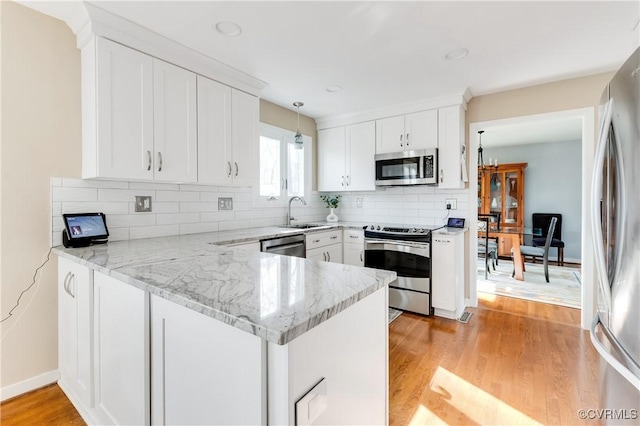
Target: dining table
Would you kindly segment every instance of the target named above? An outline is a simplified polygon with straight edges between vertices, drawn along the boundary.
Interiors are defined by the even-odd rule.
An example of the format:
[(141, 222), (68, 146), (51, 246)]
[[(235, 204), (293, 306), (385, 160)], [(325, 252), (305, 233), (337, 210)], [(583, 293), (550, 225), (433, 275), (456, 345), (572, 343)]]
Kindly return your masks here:
[(511, 252), (514, 264), (514, 278), (520, 281), (524, 281), (524, 260), (520, 248), (521, 245), (530, 244), (531, 237), (542, 236), (542, 230), (538, 228), (520, 227), (503, 227), (502, 229), (498, 229), (494, 224), (490, 224), (489, 227), (488, 238), (499, 238), (510, 239), (512, 248)]

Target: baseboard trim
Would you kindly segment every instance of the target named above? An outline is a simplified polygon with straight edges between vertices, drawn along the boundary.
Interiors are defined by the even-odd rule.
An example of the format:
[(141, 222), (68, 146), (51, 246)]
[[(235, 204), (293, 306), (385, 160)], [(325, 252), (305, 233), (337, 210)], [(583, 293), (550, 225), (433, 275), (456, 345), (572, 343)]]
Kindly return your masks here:
[(0, 402), (4, 402), (4, 401), (23, 394), (57, 382), (60, 377), (59, 370), (56, 369), (22, 381), (17, 383), (0, 388)]

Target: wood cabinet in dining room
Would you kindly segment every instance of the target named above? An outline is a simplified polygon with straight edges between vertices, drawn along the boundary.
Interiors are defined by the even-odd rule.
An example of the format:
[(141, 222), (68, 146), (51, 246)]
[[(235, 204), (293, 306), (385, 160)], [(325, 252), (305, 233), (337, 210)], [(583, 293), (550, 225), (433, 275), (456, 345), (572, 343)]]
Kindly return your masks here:
[(362, 191), (375, 190), (375, 125), (374, 121), (370, 121), (351, 125), (319, 130), (318, 135), (318, 191)]
[(196, 91), (196, 74), (114, 42), (97, 37), (82, 49), (83, 178), (97, 177), (123, 179), (196, 182), (197, 176)]
[(385, 118), (376, 120), (376, 154), (399, 152), (438, 147), (438, 110), (429, 110), (403, 115)]
[(199, 75), (197, 79), (198, 93), (198, 182), (216, 185), (252, 185), (258, 181), (259, 158), (259, 136), (258, 132), (259, 112), (258, 98)]

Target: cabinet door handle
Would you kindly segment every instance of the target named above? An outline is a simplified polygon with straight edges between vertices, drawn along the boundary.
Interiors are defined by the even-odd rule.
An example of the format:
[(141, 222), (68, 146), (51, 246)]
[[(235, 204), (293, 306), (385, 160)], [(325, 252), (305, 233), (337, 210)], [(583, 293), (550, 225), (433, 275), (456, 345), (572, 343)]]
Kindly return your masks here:
[(163, 167), (163, 161), (161, 152), (158, 152), (159, 166), (158, 171), (161, 172)]
[(400, 138), (400, 145), (402, 148), (403, 144), (403, 136), (401, 133)]
[(330, 239), (334, 240), (338, 238), (337, 236), (331, 236)]
[(147, 171), (151, 171), (152, 163), (152, 154), (150, 150), (147, 150), (148, 158), (148, 164)]
[(347, 186), (350, 186), (351, 184), (351, 180), (349, 175), (346, 176), (347, 182)]
[(351, 235), (348, 237), (355, 239), (359, 238), (360, 237), (355, 235)]
[(228, 170), (227, 176), (230, 177), (231, 177), (232, 169), (231, 164), (229, 161), (227, 162)]
[(344, 176), (340, 177), (342, 178), (341, 186), (345, 186), (345, 178)]
[(323, 260), (326, 261), (327, 261), (326, 252), (323, 252)]
[(71, 292), (70, 288), (71, 280), (75, 280), (75, 276), (73, 273), (69, 272), (65, 278), (65, 279), (63, 287), (66, 293), (70, 295), (73, 299), (76, 296)]
[(409, 144), (409, 133), (406, 134), (405, 143), (407, 147)]
[(313, 239), (313, 243), (318, 243), (321, 241), (318, 239), (314, 240)]
[(281, 182), (281, 189), (284, 189), (285, 187), (284, 179), (282, 177)]
[(234, 162), (235, 168), (235, 177), (238, 177), (239, 171), (239, 167), (237, 162)]
[(363, 262), (364, 262), (363, 255), (364, 251), (361, 251), (360, 254), (360, 261)]
[(443, 178), (444, 172), (443, 174), (443, 169), (441, 169), (440, 172), (440, 183), (443, 183)]
[(331, 261), (330, 254), (331, 253), (327, 252), (327, 261), (329, 262)]

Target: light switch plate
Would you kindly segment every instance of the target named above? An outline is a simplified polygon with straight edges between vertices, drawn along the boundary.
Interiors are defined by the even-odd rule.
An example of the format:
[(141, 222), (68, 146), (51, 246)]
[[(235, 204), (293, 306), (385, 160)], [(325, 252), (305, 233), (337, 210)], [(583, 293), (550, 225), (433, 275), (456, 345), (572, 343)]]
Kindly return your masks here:
[(135, 196), (135, 212), (151, 212), (152, 210), (152, 197), (150, 196)]
[(229, 197), (219, 197), (218, 200), (218, 210), (233, 210), (233, 198)]
[(362, 208), (363, 206), (363, 198), (357, 198), (356, 203), (357, 208)]
[(328, 404), (327, 397), (327, 380), (324, 378), (319, 382), (301, 398), (295, 404), (296, 425), (301, 426), (309, 426), (314, 424), (314, 423), (326, 409)]

